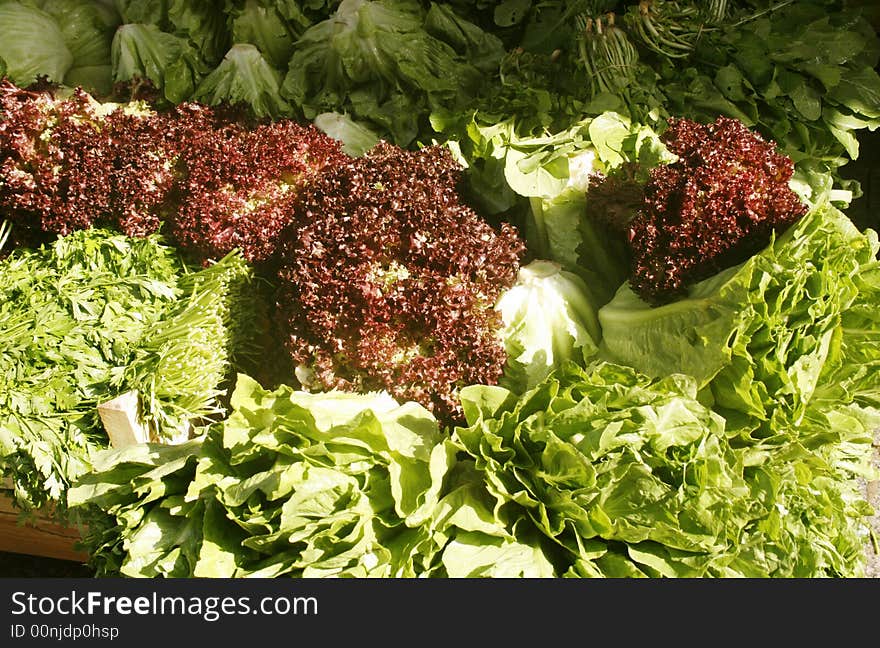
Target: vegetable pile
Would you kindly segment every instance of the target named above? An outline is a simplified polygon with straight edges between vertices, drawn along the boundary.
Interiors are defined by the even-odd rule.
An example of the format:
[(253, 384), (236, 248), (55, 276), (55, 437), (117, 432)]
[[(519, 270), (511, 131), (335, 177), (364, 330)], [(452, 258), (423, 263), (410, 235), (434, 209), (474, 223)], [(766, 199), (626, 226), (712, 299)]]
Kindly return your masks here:
[(234, 367), (251, 368), (250, 360), (261, 354), (257, 329), (259, 306), (253, 297), (255, 276), (237, 252), (202, 270), (185, 266), (176, 251), (157, 236), (131, 238), (99, 228), (76, 232), (37, 249), (18, 249), (0, 262), (0, 331), (4, 341), (0, 369), (3, 387), (0, 408), (0, 469), (13, 483), (16, 503), (25, 511), (52, 502), (63, 512), (68, 484), (88, 471), (93, 454), (110, 445), (95, 407), (127, 391), (138, 390), (141, 420), (155, 440), (179, 436), (186, 422), (224, 412), (223, 394)]
[(63, 234), (93, 226), (112, 226), (133, 237), (156, 232), (163, 223), (176, 244), (198, 261), (217, 260), (238, 248), (250, 262), (266, 262), (273, 254), (281, 229), (290, 222), (297, 191), (325, 166), (341, 163), (345, 157), (337, 142), (314, 128), (287, 121), (272, 123), (249, 123), (245, 115), (195, 104), (182, 104), (172, 111), (158, 112), (143, 102), (101, 103), (78, 88), (70, 97), (53, 89), (23, 90), (6, 81), (0, 87), (4, 125), (0, 158), (0, 204), (13, 225), (13, 238), (29, 242), (44, 240), (47, 234)]
[(833, 171), (858, 155), (857, 130), (877, 127), (880, 78), (875, 69), (879, 52), (874, 31), (859, 3), (839, 0), (717, 0), (708, 4), (681, 0), (619, 0), (456, 2), (446, 3), (374, 0), (268, 2), (264, 0), (191, 1), (115, 0), (7, 0), (0, 11), (0, 70), (23, 87), (42, 77), (104, 97), (149, 94), (167, 105), (189, 101), (246, 104), (256, 115), (313, 120), (322, 115), (342, 116), (400, 146), (466, 137), (467, 122), (517, 114), (520, 134), (534, 134), (546, 127), (559, 131), (580, 114), (597, 115), (609, 109), (658, 128), (670, 115), (711, 122), (719, 114), (737, 119), (777, 142), (806, 170)]
[[(602, 344), (610, 357), (655, 377), (679, 372), (689, 374), (710, 391), (716, 407), (727, 413), (729, 420), (769, 432), (780, 428), (783, 418), (797, 424), (820, 381), (824, 365), (838, 353), (842, 315), (859, 296), (855, 277), (877, 257), (876, 235), (862, 235), (838, 209), (825, 205), (814, 210), (758, 254), (738, 266), (723, 271), (695, 285), (686, 298), (652, 309), (625, 285), (597, 314), (603, 330)], [(862, 387), (853, 384), (853, 397)]]
[[(208, 433), (202, 444), (150, 450), (142, 446), (107, 458), (70, 493), (70, 503), (91, 502), (112, 516), (97, 540), (107, 545), (93, 552), (98, 555), (122, 554), (121, 573), (128, 576), (348, 576), (412, 576), (422, 545), (428, 543), (429, 533), (421, 524), (436, 502), (449, 457), (437, 424), (427, 411), (414, 403), (400, 406), (387, 395), (333, 393), (317, 395), (294, 392), (287, 387), (269, 393), (247, 377), (240, 377), (232, 397), (232, 415)], [(107, 479), (124, 472), (134, 481), (108, 488)], [(89, 527), (94, 535), (101, 526), (98, 520)]]
[(304, 385), (359, 391), (385, 390), (397, 398), (416, 400), (445, 420), (458, 417), (457, 391), (468, 384), (497, 381), (504, 365), (504, 349), (498, 334), (502, 320), (493, 307), (502, 290), (512, 285), (524, 247), (514, 228), (505, 223), (497, 231), (460, 199), (456, 190), (459, 167), (447, 149), (431, 146), (412, 153), (382, 142), (361, 157), (325, 173), (303, 192), (299, 225), (289, 229), (284, 243), (287, 253), (278, 274), (278, 312), (288, 333), (284, 344), (305, 376)]
[[(871, 451), (880, 422), (880, 244), (874, 230), (855, 226), (846, 211), (862, 189), (840, 170), (858, 155), (859, 133), (880, 126), (880, 39), (860, 8), (838, 0), (673, 0), (545, 2), (296, 1), (8, 0), (0, 3), (0, 243), (0, 466), (22, 511), (51, 505), (62, 519), (79, 523), (90, 562), (103, 577), (846, 577), (864, 575), (866, 550), (877, 543), (861, 482), (880, 478)], [(133, 392), (148, 442), (114, 448), (95, 408), (110, 399)]]
[(805, 428), (791, 447), (772, 440), (759, 449), (741, 446), (725, 427), (725, 420), (700, 402), (694, 379), (680, 374), (654, 381), (627, 367), (600, 362), (550, 379), (520, 397), (500, 387), (473, 386), (462, 395), (470, 426), (456, 430), (457, 438), (474, 460), (498, 506), (523, 510), (527, 519), (564, 550), (559, 575), (586, 577), (822, 577), (857, 573), (863, 560), (861, 510), (852, 504), (857, 495), (847, 463), (850, 444), (864, 442), (850, 430)]
[(428, 411), (412, 402), (401, 405), (385, 393), (303, 393), (283, 386), (269, 393), (247, 376), (240, 375), (232, 396), (232, 414), (209, 429), (203, 440), (175, 446), (143, 445), (100, 455), (93, 470), (68, 493), (71, 505), (85, 511), (89, 531), (85, 539), (99, 576), (118, 574), (133, 577), (331, 577), (494, 576), (498, 577), (549, 576), (555, 574), (537, 533), (512, 527), (489, 506), (491, 499), (470, 462), (455, 460), (455, 446)]
[[(455, 392), (467, 384), (498, 381), (504, 362), (503, 345), (497, 334), (503, 323), (493, 307), (501, 291), (513, 284), (524, 245), (514, 227), (504, 222), (496, 229), (461, 200), (457, 188), (461, 167), (446, 147), (435, 146), (412, 152), (382, 141), (357, 159), (343, 152), (338, 141), (311, 127), (288, 120), (254, 122), (240, 113), (185, 102), (170, 112), (154, 112), (143, 103), (101, 104), (78, 89), (72, 97), (57, 97), (52, 90), (22, 90), (6, 82), (3, 138), (9, 142), (0, 171), (0, 204), (6, 205), (13, 236), (22, 231), (22, 243), (95, 226), (114, 226), (132, 237), (163, 231), (192, 263), (209, 264), (235, 252), (260, 269), (261, 276), (274, 281), (278, 335), (305, 386), (363, 391), (382, 389), (398, 397), (415, 400), (449, 420), (461, 416)], [(158, 144), (147, 146), (141, 135), (150, 133)], [(137, 188), (150, 188), (147, 202)], [(73, 202), (71, 211), (59, 208)]]

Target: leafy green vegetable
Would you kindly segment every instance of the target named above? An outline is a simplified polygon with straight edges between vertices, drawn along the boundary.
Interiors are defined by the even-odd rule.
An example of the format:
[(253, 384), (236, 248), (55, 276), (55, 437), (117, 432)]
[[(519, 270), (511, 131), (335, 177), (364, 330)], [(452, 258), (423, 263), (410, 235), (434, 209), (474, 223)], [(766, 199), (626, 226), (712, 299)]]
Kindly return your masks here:
[(172, 438), (193, 424), (224, 414), (224, 396), (231, 379), (231, 368), (253, 367), (260, 359), (260, 337), (266, 325), (263, 297), (251, 267), (236, 250), (204, 269), (182, 275), (176, 284), (181, 296), (173, 308), (168, 310), (161, 319), (144, 330), (140, 343), (125, 368), (118, 376), (118, 387), (138, 390), (140, 397), (140, 417), (155, 439)]
[[(423, 121), (433, 106), (460, 106), (477, 90), (485, 77), (473, 61), (467, 58), (468, 50), (475, 48), (473, 30), (461, 31), (463, 52), (424, 29), (425, 14), (419, 3), (409, 0), (402, 2), (355, 0), (343, 0), (333, 15), (306, 30), (297, 42), (282, 88), (282, 95), (302, 110), (308, 119), (325, 112), (342, 112), (380, 132), (393, 142), (403, 146), (408, 146), (427, 125)], [(432, 28), (435, 33), (448, 34), (449, 27), (434, 20)], [(485, 56), (488, 41), (480, 41), (478, 51)], [(493, 54), (500, 58), (500, 44)]]
[(279, 91), (281, 76), (263, 58), (259, 50), (253, 44), (235, 44), (227, 53), (222, 61), (201, 81), (193, 94), (193, 100), (212, 105), (224, 102), (231, 104), (243, 103), (249, 106), (258, 117), (279, 117), (290, 112), (291, 108), (280, 96)]
[(51, 81), (71, 86), (81, 86), (90, 92), (106, 95), (112, 91), (112, 71), (110, 49), (114, 31), (122, 20), (112, 6), (99, 0), (25, 0), (20, 2), (6, 1), (0, 11), (0, 25), (9, 24), (12, 31), (3, 34), (0, 56), (4, 53), (16, 62), (9, 71), (10, 78), (23, 87), (32, 83), (40, 76), (45, 76)]
[[(532, 3), (516, 24), (526, 26), (512, 35), (495, 25), (489, 31), (503, 38), (507, 52), (491, 84), (486, 84), (466, 107), (443, 106), (433, 109), (432, 123), (442, 139), (465, 141), (471, 122), (494, 124), (516, 118), (516, 134), (522, 138), (558, 133), (586, 117), (612, 111), (662, 133), (671, 115), (709, 123), (720, 115), (736, 118), (779, 144), (803, 176), (832, 174), (836, 190), (847, 189), (837, 170), (858, 156), (858, 129), (875, 129), (880, 80), (875, 69), (880, 52), (880, 38), (855, 8), (830, 8), (825, 0), (806, 0), (757, 7), (752, 3), (716, 3), (726, 11), (710, 15), (709, 8), (693, 2), (607, 3)], [(510, 203), (498, 187), (479, 178), (475, 191), (484, 203), (506, 209)], [(472, 169), (483, 163), (482, 151), (462, 150)], [(477, 12), (453, 5), (472, 20)], [(661, 30), (667, 42), (658, 47), (657, 40)], [(479, 195), (493, 191), (497, 196)]]
[(481, 28), (465, 19), (446, 4), (431, 2), (424, 21), (424, 29), (430, 35), (452, 46), (457, 53), (487, 74), (495, 74), (500, 63), (503, 52), (503, 44), (497, 36)]
[(227, 12), (219, 11), (216, 0), (167, 0), (167, 20), (170, 25), (170, 32), (185, 38), (198, 52), (200, 61), (209, 69), (215, 67), (233, 44), (230, 37)]
[[(232, 42), (236, 44), (243, 43), (253, 44), (259, 49), (263, 56), (274, 68), (281, 70), (285, 69), (293, 53), (295, 41), (312, 23), (295, 2), (280, 3), (268, 0), (245, 0), (236, 4), (229, 12), (229, 17), (232, 27)], [(289, 17), (285, 17), (285, 7), (294, 11)]]
[[(856, 9), (829, 10), (822, 2), (780, 3), (777, 11), (751, 13), (751, 7), (737, 8), (736, 20), (728, 20), (717, 29), (706, 32), (690, 58), (680, 65), (661, 67), (660, 85), (667, 98), (666, 107), (669, 113), (709, 122), (719, 114), (738, 118), (780, 144), (784, 153), (792, 157), (799, 167), (835, 173), (839, 167), (859, 155), (855, 132), (863, 128), (875, 129), (879, 125), (877, 112), (880, 78), (875, 69), (880, 53), (880, 44), (876, 32)], [(845, 124), (837, 120), (839, 113), (850, 118)]]
[(115, 372), (125, 365), (147, 327), (158, 320), (179, 295), (175, 281), (182, 269), (174, 251), (153, 238), (134, 240), (91, 229), (59, 239), (52, 246), (36, 250), (15, 249), (0, 265), (0, 323), (4, 352), (0, 358), (0, 466), (4, 476), (13, 478), (16, 501), (24, 510), (61, 498), (69, 482), (86, 472), (93, 452), (108, 444), (94, 407), (117, 393), (111, 386)]
[[(137, 242), (103, 233), (79, 233), (40, 250), (15, 249), (0, 264), (0, 471), (13, 478), (20, 507), (67, 501), (89, 526), (84, 542), (101, 574), (133, 576), (429, 576), (433, 577), (682, 576), (861, 576), (866, 517), (872, 514), (855, 478), (877, 478), (867, 461), (873, 433), (880, 425), (880, 336), (876, 333), (880, 278), (877, 235), (859, 232), (840, 211), (860, 190), (837, 171), (859, 155), (859, 131), (880, 126), (880, 39), (860, 12), (830, 0), (763, 2), (458, 0), (448, 3), (378, 0), (200, 0), (0, 1), (0, 72), (24, 86), (41, 76), (108, 94), (114, 81), (150, 80), (167, 105), (189, 100), (248, 104), (258, 117), (305, 116), (359, 157), (384, 138), (409, 147), (443, 141), (467, 170), (464, 196), (488, 216), (521, 227), (540, 275), (527, 277), (498, 304), (507, 319), (507, 373), (503, 387), (475, 385), (457, 391), (468, 422), (447, 438), (427, 410), (380, 394), (303, 393), (283, 386), (270, 392), (242, 374), (226, 421), (210, 423), (224, 412), (230, 368), (259, 374), (261, 355), (253, 337), (266, 327), (262, 288), (237, 252), (202, 270), (186, 267), (156, 236)], [(651, 309), (624, 287), (628, 259), (584, 213), (602, 206), (595, 175), (625, 168), (639, 174), (673, 159), (658, 138), (672, 115), (709, 123), (720, 115), (735, 117), (776, 142), (797, 164), (791, 185), (812, 212), (747, 262), (699, 283), (682, 301)], [(157, 437), (190, 427), (200, 438), (176, 447), (151, 444), (109, 452), (93, 405), (130, 388), (141, 393), (142, 416)]]
[(42, 9), (54, 18), (63, 35), (64, 41), (73, 58), (71, 67), (64, 76), (63, 83), (73, 87), (80, 86), (89, 92), (106, 95), (112, 91), (111, 44), (115, 29), (122, 20), (112, 7), (98, 0), (55, 0), (42, 3)]
[(317, 114), (312, 121), (316, 127), (329, 136), (341, 142), (343, 150), (346, 154), (356, 157), (364, 154), (379, 141), (378, 135), (363, 125), (356, 122), (346, 115), (334, 112)]
[(74, 63), (74, 56), (66, 45), (63, 33), (51, 15), (35, 7), (16, 2), (5, 2), (0, 5), (0, 57), (5, 61), (7, 74), (14, 82), (23, 86), (31, 84), (40, 76), (45, 76), (51, 81), (62, 82), (65, 75)]
[(477, 202), (488, 212), (503, 212), (506, 218), (517, 222), (526, 236), (530, 252), (536, 257), (559, 263), (568, 271), (578, 274), (588, 285), (600, 306), (610, 300), (628, 274), (626, 250), (609, 239), (586, 215), (590, 186), (599, 173), (630, 163), (637, 164), (645, 176), (651, 168), (676, 159), (662, 143), (654, 130), (613, 111), (606, 111), (593, 117), (585, 117), (564, 130), (538, 135), (521, 135), (518, 120), (514, 117), (492, 124), (483, 123), (479, 114), (474, 115), (463, 139), (448, 143), (467, 167), (466, 177)]
[(187, 497), (203, 499), (212, 494), (225, 512), (225, 524), (250, 532), (235, 550), (234, 570), (227, 572), (206, 561), (196, 566), (195, 575), (218, 575), (387, 576), (413, 575), (421, 558), (416, 551), (426, 530), (419, 526), (430, 516), (453, 454), (428, 411), (411, 402), (400, 406), (385, 394), (303, 394), (284, 387), (269, 393), (241, 376), (232, 400), (235, 411), (223, 424), (220, 447), (210, 463), (202, 462)]
[(149, 27), (151, 33), (142, 46), (148, 46), (151, 41), (157, 40), (168, 43), (173, 41), (155, 36), (155, 31), (160, 31), (175, 38), (187, 50), (192, 62), (196, 62), (207, 71), (216, 66), (232, 44), (229, 31), (227, 8), (209, 0), (116, 0), (115, 5), (125, 26), (134, 25)]
[[(854, 479), (866, 469), (870, 458), (870, 436), (865, 425), (819, 427), (845, 412), (816, 414), (817, 425), (798, 432), (789, 427), (783, 441), (771, 438), (751, 449), (734, 442), (723, 418), (698, 401), (698, 384), (688, 376), (676, 373), (655, 381), (627, 367), (597, 361), (586, 368), (569, 367), (520, 397), (501, 387), (471, 386), (461, 394), (469, 426), (456, 428), (453, 439), (468, 452), (494, 498), (496, 510), (525, 515), (539, 531), (563, 549), (557, 572), (569, 576), (644, 577), (787, 577), (858, 576), (865, 572), (861, 548), (867, 508)], [(861, 423), (870, 425), (877, 418), (861, 416)]]
[(124, 23), (160, 23), (165, 17), (167, 9), (167, 1), (163, 0), (113, 0), (113, 3), (120, 14)]
[(121, 20), (112, 8), (96, 0), (53, 0), (42, 4), (42, 9), (54, 18), (62, 32), (65, 44), (73, 56), (73, 67), (110, 65), (110, 46), (113, 33)]
[[(880, 408), (880, 325), (877, 305), (880, 301), (880, 262), (873, 260), (862, 265), (853, 277), (858, 294), (842, 314), (840, 333), (833, 342), (832, 349), (820, 375), (814, 395), (814, 399), (836, 406), (846, 406), (854, 403), (865, 408)], [(872, 230), (866, 232), (874, 246)]]
[(16, 502), (24, 511), (51, 502), (59, 505), (59, 515), (64, 515), (65, 492), (72, 481), (88, 471), (93, 455), (109, 444), (96, 410), (97, 405), (134, 388), (139, 391), (142, 421), (158, 439), (179, 436), (188, 424), (200, 424), (202, 418), (222, 413), (222, 397), (233, 366), (247, 366), (259, 334), (257, 294), (250, 269), (236, 253), (208, 268), (196, 271), (185, 266), (174, 249), (164, 244), (158, 235), (137, 239), (97, 229), (80, 230), (39, 249), (18, 248), (0, 262), (0, 323), (4, 350), (0, 363), (0, 471), (14, 482)]
[(199, 63), (196, 52), (186, 39), (161, 30), (154, 24), (126, 23), (117, 28), (112, 42), (111, 57), (115, 82), (149, 80), (171, 103), (178, 103), (191, 97), (205, 71)]
[(562, 269), (560, 265), (546, 260), (536, 260), (520, 269), (516, 284), (504, 292), (496, 303), (496, 309), (501, 313), (504, 324), (501, 334), (504, 342), (507, 359), (501, 384), (518, 393), (534, 388), (552, 372), (572, 360), (582, 364), (597, 352), (601, 333), (596, 315), (598, 305), (588, 287), (579, 276)]
[(470, 426), (455, 430), (455, 437), (475, 460), (499, 506), (525, 508), (534, 524), (567, 551), (567, 574), (585, 576), (657, 575), (700, 576), (723, 573), (727, 553), (736, 548), (736, 530), (745, 524), (749, 496), (737, 458), (725, 440), (723, 419), (696, 401), (696, 385), (685, 376), (670, 377), (656, 384), (629, 369), (612, 365), (594, 365), (587, 371), (571, 369), (564, 377), (554, 377), (518, 398), (501, 387), (470, 386), (461, 394)]
[(202, 440), (197, 438), (177, 445), (141, 444), (96, 453), (91, 469), (68, 492), (68, 504), (85, 529), (81, 545), (88, 549), (90, 562), (98, 576), (116, 575), (141, 576), (185, 576), (196, 559), (203, 534), (201, 520), (204, 506), (199, 503), (184, 504), (182, 494), (194, 477)]
[(420, 576), (462, 578), (491, 577), (495, 578), (554, 577), (558, 575), (557, 550), (549, 540), (538, 532), (522, 512), (497, 508), (495, 499), (487, 488), (482, 474), (477, 470), (473, 461), (459, 453), (448, 474), (441, 498), (429, 523), (432, 527), (431, 542), (438, 552), (434, 561)]
[[(412, 402), (400, 405), (386, 394), (305, 393), (283, 386), (270, 393), (245, 375), (240, 375), (231, 402), (233, 412), (225, 421), (212, 427), (198, 449), (194, 474), (187, 450), (169, 451), (149, 446), (142, 451), (110, 451), (99, 458), (94, 472), (84, 477), (70, 493), (70, 503), (101, 519), (100, 511), (110, 516), (87, 541), (96, 560), (112, 566), (115, 552), (122, 547), (121, 574), (129, 576), (412, 576), (425, 570), (440, 548), (431, 539), (429, 523), (438, 504), (444, 479), (455, 452), (428, 411)], [(123, 488), (123, 476), (132, 486)]]
[(788, 185), (794, 171), (793, 161), (738, 120), (720, 115), (713, 123), (705, 124), (685, 119), (671, 118), (661, 138), (669, 151), (679, 156), (676, 161), (651, 168), (646, 182), (640, 184), (623, 173), (601, 178), (588, 197), (591, 218), (596, 218), (625, 247), (630, 263), (628, 285), (643, 300), (653, 305), (664, 304), (684, 295), (690, 285), (744, 261), (768, 244), (773, 234), (785, 231), (808, 211), (808, 207)]
[(682, 372), (693, 376), (735, 428), (743, 425), (749, 434), (767, 435), (780, 428), (783, 420), (798, 420), (804, 413), (827, 359), (838, 343), (842, 315), (857, 296), (856, 276), (877, 254), (876, 236), (860, 233), (844, 214), (828, 204), (814, 207), (808, 215), (748, 261), (694, 285), (686, 298), (653, 309), (645, 304), (626, 286), (621, 287), (613, 300), (601, 308), (598, 315), (603, 333), (602, 346), (608, 357), (656, 377)]

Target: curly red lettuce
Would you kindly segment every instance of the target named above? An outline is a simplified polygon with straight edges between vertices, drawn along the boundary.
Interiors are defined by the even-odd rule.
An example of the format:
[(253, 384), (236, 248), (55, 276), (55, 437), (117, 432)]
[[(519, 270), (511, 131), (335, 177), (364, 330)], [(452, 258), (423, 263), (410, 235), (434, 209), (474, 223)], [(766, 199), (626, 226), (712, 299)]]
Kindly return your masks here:
[(23, 89), (4, 81), (0, 85), (0, 206), (13, 224), (14, 240), (28, 245), (93, 226), (111, 227), (131, 236), (147, 236), (167, 222), (166, 233), (195, 260), (210, 264), (238, 248), (249, 262), (262, 263), (272, 258), (280, 231), (292, 220), (298, 189), (311, 180), (325, 167), (348, 160), (339, 142), (310, 125), (302, 125), (291, 120), (256, 121), (237, 106), (223, 105), (212, 107), (189, 101), (159, 113), (145, 101), (101, 104), (79, 88), (66, 96), (49, 84)]
[(805, 214), (808, 208), (788, 185), (794, 169), (792, 159), (778, 152), (774, 142), (765, 140), (736, 119), (719, 116), (714, 123), (704, 124), (686, 119), (671, 119), (661, 138), (669, 150), (678, 156), (678, 161), (651, 169), (641, 208), (628, 224), (627, 232), (632, 258), (630, 285), (641, 298), (652, 305), (666, 303), (684, 294), (690, 285), (743, 261), (769, 243), (772, 232), (785, 230)]
[(247, 260), (256, 263), (266, 263), (274, 257), (279, 234), (292, 220), (299, 190), (326, 167), (343, 163), (348, 157), (343, 152), (340, 143), (324, 134), (312, 125), (301, 125), (291, 120), (280, 120), (276, 122), (262, 122), (254, 126), (238, 121), (220, 122), (212, 129), (204, 129), (182, 152), (177, 164), (178, 182), (178, 199), (169, 218), (171, 234), (180, 246), (203, 261), (220, 259), (234, 249), (240, 249)]
[(144, 104), (100, 104), (79, 88), (68, 96), (56, 95), (55, 88), (40, 86), (24, 90), (4, 79), (0, 84), (0, 208), (13, 225), (13, 236), (16, 242), (30, 244), (47, 239), (47, 235), (62, 235), (94, 226), (111, 226), (129, 235), (144, 236), (157, 230), (160, 222), (160, 210), (173, 184), (172, 165), (182, 141), (168, 125), (167, 117), (152, 111)]
[(506, 357), (499, 333), (503, 322), (493, 306), (503, 290), (513, 285), (525, 247), (514, 228), (505, 224), (496, 230), (460, 200), (456, 187), (461, 170), (447, 149), (436, 145), (412, 152), (382, 141), (363, 156), (325, 170), (301, 195), (299, 220), (285, 232), (284, 260), (278, 274), (277, 311), (286, 346), (302, 382), (308, 387), (354, 391), (385, 390), (397, 398), (418, 401), (442, 419), (453, 420), (462, 415), (457, 395), (460, 388), (472, 383), (495, 384), (501, 375)]

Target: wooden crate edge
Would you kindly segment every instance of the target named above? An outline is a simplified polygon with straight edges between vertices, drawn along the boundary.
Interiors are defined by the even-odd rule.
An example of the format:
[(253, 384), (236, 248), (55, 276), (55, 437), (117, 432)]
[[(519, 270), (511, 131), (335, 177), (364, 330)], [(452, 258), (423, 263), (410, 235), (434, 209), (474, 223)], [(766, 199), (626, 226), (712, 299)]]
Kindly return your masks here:
[(88, 554), (75, 548), (76, 543), (82, 538), (78, 529), (60, 524), (38, 511), (33, 519), (23, 524), (20, 521), (20, 510), (15, 506), (9, 490), (0, 490), (0, 551), (84, 563), (88, 560)]

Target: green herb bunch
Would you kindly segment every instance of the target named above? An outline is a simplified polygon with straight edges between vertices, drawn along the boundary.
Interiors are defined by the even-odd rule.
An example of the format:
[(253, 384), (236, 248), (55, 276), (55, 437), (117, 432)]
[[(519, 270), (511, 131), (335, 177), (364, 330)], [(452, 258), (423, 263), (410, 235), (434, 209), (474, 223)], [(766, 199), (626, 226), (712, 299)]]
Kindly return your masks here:
[(94, 452), (108, 447), (108, 439), (95, 407), (129, 390), (138, 390), (141, 422), (157, 440), (180, 436), (206, 418), (223, 413), (223, 395), (234, 364), (244, 366), (254, 355), (262, 320), (256, 301), (262, 293), (253, 282), (250, 266), (235, 252), (207, 269), (189, 268), (159, 235), (133, 239), (100, 228), (78, 231), (37, 249), (18, 248), (0, 262), (0, 334), (4, 351), (0, 359), (0, 472), (13, 482), (16, 502), (24, 511), (52, 502), (63, 516), (67, 485), (89, 470)]

